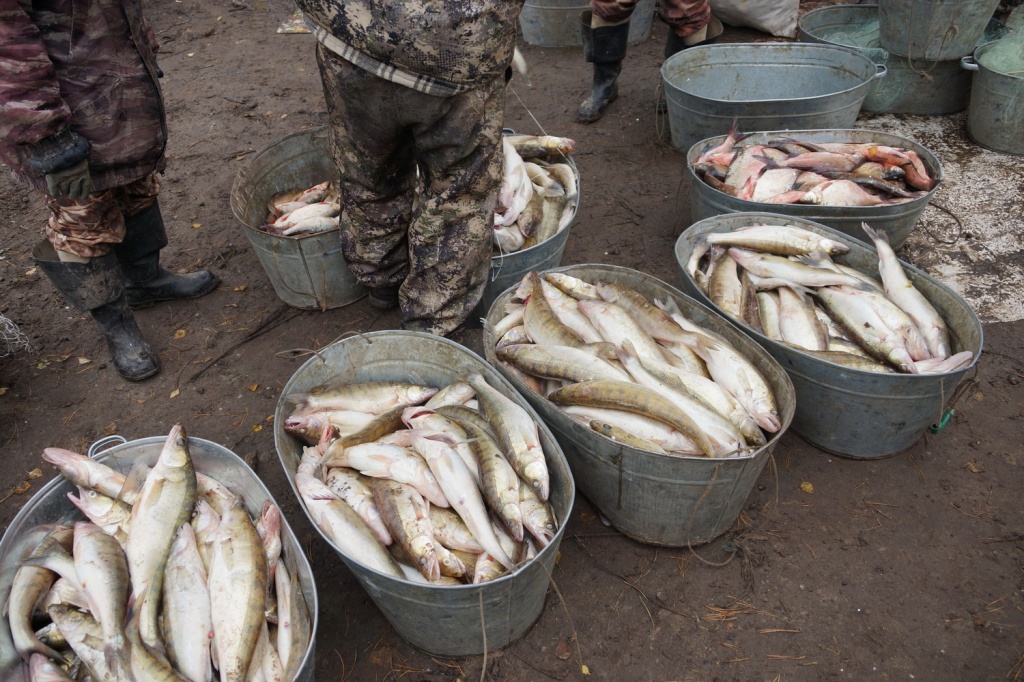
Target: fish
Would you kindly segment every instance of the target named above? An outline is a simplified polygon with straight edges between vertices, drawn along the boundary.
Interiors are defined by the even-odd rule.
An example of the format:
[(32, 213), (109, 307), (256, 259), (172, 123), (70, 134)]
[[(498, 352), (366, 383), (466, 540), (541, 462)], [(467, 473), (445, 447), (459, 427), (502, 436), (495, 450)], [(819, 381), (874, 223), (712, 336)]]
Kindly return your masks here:
[(831, 180), (816, 186), (804, 195), (799, 202), (804, 203), (831, 206), (876, 206), (904, 202), (906, 198), (890, 199), (884, 199), (867, 192), (857, 183), (847, 180)]
[(856, 295), (856, 290), (846, 287), (822, 287), (815, 290), (815, 295), (831, 317), (837, 321), (856, 343), (880, 360), (888, 362), (901, 371), (907, 373), (918, 373), (914, 361), (907, 347), (906, 340), (899, 330), (889, 326), (884, 319), (865, 297)]
[(556, 287), (568, 295), (577, 300), (602, 300), (595, 285), (586, 282), (578, 278), (563, 273), (555, 272), (547, 272), (543, 274), (543, 279)]
[(896, 373), (893, 368), (870, 357), (862, 354), (856, 354), (844, 351), (831, 350), (819, 351), (806, 349), (794, 345), (792, 346), (819, 359), (841, 365), (848, 368), (879, 373)]
[(223, 513), (237, 502), (238, 496), (228, 488), (215, 479), (196, 470), (197, 499), (204, 499), (219, 513)]
[(91, 675), (94, 682), (117, 682), (125, 678), (107, 668), (102, 645), (103, 637), (102, 630), (98, 622), (89, 614), (69, 605), (55, 604), (47, 608), (47, 613), (63, 635), (74, 652), (83, 662)]
[(779, 298), (779, 330), (784, 340), (807, 350), (824, 351), (828, 349), (828, 335), (826, 329), (821, 323), (815, 313), (815, 308), (812, 301), (797, 293), (791, 287), (781, 287), (777, 289)]
[(879, 270), (886, 296), (911, 318), (923, 336), (931, 357), (947, 357), (951, 355), (949, 332), (946, 324), (941, 315), (920, 291), (912, 284), (888, 242), (888, 237), (884, 231), (876, 231), (867, 224), (862, 222), (862, 228), (875, 244), (879, 259)]
[(529, 204), (533, 194), (533, 185), (528, 176), (523, 159), (509, 141), (507, 136), (503, 136), (502, 144), (503, 164), (502, 180), (498, 193), (498, 206), (499, 212), (495, 213), (494, 222), (495, 226), (509, 226), (515, 223), (522, 210)]
[(951, 372), (966, 368), (970, 366), (974, 359), (974, 355), (972, 351), (964, 351), (948, 357), (938, 357), (916, 362), (919, 373), (926, 373), (931, 374)]
[(132, 508), (132, 521), (125, 546), (132, 593), (137, 602), (147, 587), (152, 586), (151, 599), (138, 608), (138, 627), (143, 641), (152, 647), (159, 642), (157, 619), (160, 586), (162, 582), (169, 550), (178, 526), (189, 521), (197, 499), (197, 486), (195, 472), (188, 449), (187, 435), (182, 425), (176, 424), (168, 434), (156, 464), (147, 477), (141, 493)]
[(211, 644), (214, 633), (207, 573), (199, 552), (194, 532), (190, 524), (184, 523), (177, 528), (168, 559), (163, 586), (163, 630), (169, 660), (185, 677), (194, 682), (209, 682), (213, 679)]
[(540, 377), (567, 380), (572, 382), (599, 379), (609, 379), (628, 380), (628, 374), (620, 368), (583, 350), (566, 346), (523, 344), (517, 344), (498, 349), (496, 353), (499, 358), (515, 366), (527, 374)]
[(393, 480), (385, 479), (374, 479), (370, 484), (374, 499), (395, 541), (412, 561), (414, 567), (428, 580), (437, 580), (442, 576), (429, 515), (429, 505), (415, 488)]
[(771, 161), (763, 156), (764, 146), (757, 144), (742, 147), (730, 165), (729, 171), (724, 182), (728, 185), (737, 188), (736, 198), (748, 200), (752, 198), (757, 179)]
[[(476, 391), (483, 413), (490, 424), (502, 452), (522, 479), (531, 486), (542, 500), (548, 500), (550, 478), (543, 449), (541, 445), (537, 424), (526, 410), (488, 384), (481, 374), (473, 372), (469, 377), (469, 382)], [(496, 554), (491, 554), (496, 558), (501, 558)]]
[(204, 565), (208, 572), (212, 555), (212, 542), (215, 531), (220, 522), (221, 516), (204, 500), (199, 499), (196, 504), (195, 515), (191, 523), (196, 540), (198, 549)]
[[(159, 649), (147, 645), (140, 634), (140, 609), (136, 609), (135, 605), (141, 604), (142, 608), (146, 608), (146, 604), (155, 601), (151, 594), (155, 587), (151, 584), (147, 584), (143, 592), (133, 606), (129, 608), (128, 618), (125, 629), (125, 635), (130, 644), (130, 678), (136, 682), (189, 682), (177, 673), (167, 659)], [(125, 679), (119, 675), (116, 679)], [(232, 680), (238, 678), (232, 677), (226, 678)]]
[(823, 173), (829, 171), (835, 171), (850, 172), (865, 161), (865, 157), (861, 155), (838, 152), (823, 151), (819, 152), (813, 151), (795, 155), (781, 161), (774, 160), (766, 157), (760, 157), (768, 168), (789, 168), (812, 171), (818, 173)]
[(272, 501), (266, 500), (256, 524), (257, 531), (264, 549), (268, 570), (268, 578), (272, 581), (279, 561), (282, 548), (282, 542), (280, 534), (282, 519), (280, 510)]
[(421, 429), (446, 435), (451, 441), (453, 448), (462, 460), (479, 486), (481, 479), (478, 463), (468, 442), (468, 436), (460, 424), (435, 411), (420, 407), (412, 407), (406, 409), (403, 415), (403, 420), (410, 429)]
[(346, 467), (335, 467), (328, 471), (326, 483), (328, 488), (353, 509), (374, 533), (383, 545), (391, 545), (393, 539), (373, 499), (373, 494), (367, 482), (355, 471)]
[[(52, 587), (56, 576), (48, 569), (32, 565), (21, 565), (15, 573), (3, 614), (9, 618), (11, 638), (15, 649), (26, 662), (34, 654), (40, 654), (50, 659), (63, 660), (62, 656), (37, 638), (31, 622), (33, 613), (36, 607), (44, 598)], [(55, 543), (70, 546), (72, 530), (64, 526), (57, 526), (47, 534), (43, 544)]]
[(708, 295), (712, 303), (724, 312), (735, 319), (741, 319), (741, 310), (742, 288), (739, 276), (738, 263), (729, 253), (723, 253), (716, 263), (713, 271), (708, 280)]
[[(332, 543), (349, 557), (381, 573), (401, 578), (402, 572), (368, 525), (323, 482), (307, 474), (297, 473), (294, 480), (302, 501), (315, 524)], [(369, 482), (372, 491), (376, 480), (387, 483), (389, 479), (375, 479)], [(377, 502), (383, 518), (385, 512)]]
[(574, 152), (575, 141), (569, 138), (544, 135), (540, 136), (524, 135), (506, 135), (503, 140), (513, 147), (518, 154), (524, 159), (531, 158), (568, 155)]
[(715, 457), (715, 448), (708, 436), (688, 415), (671, 401), (653, 389), (633, 383), (602, 380), (600, 381), (582, 382), (564, 387), (552, 393), (547, 398), (558, 405), (584, 405), (623, 410), (658, 420), (687, 435), (697, 443), (703, 453), (709, 457)]
[(801, 170), (794, 168), (773, 168), (763, 172), (756, 182), (750, 201), (764, 202), (775, 196), (791, 190), (800, 174)]
[(339, 215), (340, 207), (337, 203), (329, 202), (313, 202), (301, 207), (281, 216), (272, 223), (270, 223), (270, 227), (276, 231), (282, 231), (294, 226), (300, 222), (307, 219), (322, 217), (335, 217)]
[(117, 675), (126, 670), (129, 664), (128, 645), (124, 635), (125, 623), (125, 606), (127, 602), (129, 586), (128, 564), (120, 544), (96, 525), (90, 522), (77, 522), (74, 528), (73, 551), (74, 567), (91, 612), (100, 624), (103, 635), (104, 658), (108, 669)]
[(832, 286), (844, 284), (856, 287), (859, 283), (858, 279), (847, 274), (814, 266), (765, 253), (757, 253), (731, 246), (728, 252), (732, 259), (752, 274), (760, 277), (781, 279), (808, 287)]
[(70, 581), (64, 578), (58, 578), (46, 594), (38, 605), (38, 610), (45, 612), (51, 604), (68, 604), (84, 610), (88, 610), (88, 603), (82, 590)]
[(537, 278), (542, 293), (547, 300), (552, 310), (560, 321), (571, 330), (585, 343), (596, 343), (603, 340), (602, 336), (587, 317), (580, 311), (576, 300), (542, 278)]
[(436, 436), (418, 433), (413, 439), (413, 445), (416, 450), (427, 462), (450, 502), (453, 509), (489, 553), (510, 570), (514, 567), (514, 562), (503, 550), (490, 526), (488, 511), (479, 488), (470, 471), (461, 458), (450, 445)]
[(759, 291), (756, 295), (759, 314), (759, 318), (761, 322), (764, 335), (776, 340), (782, 340), (782, 335), (780, 325), (780, 312), (778, 295), (767, 291)]
[(431, 505), (429, 511), (429, 515), (436, 541), (451, 550), (478, 554), (484, 551), (484, 547), (475, 537), (460, 516), (453, 511)]
[(519, 508), (520, 482), (518, 475), (502, 454), (499, 447), (490, 434), (472, 423), (466, 423), (465, 428), (473, 454), (479, 465), (481, 488), (488, 506), (499, 516), (513, 539), (520, 543), (523, 538), (523, 518)]
[[(311, 624), (308, 607), (299, 582), (299, 574), (296, 569), (288, 573), (286, 569), (283, 575), (280, 571), (276, 577), (279, 606), (278, 639), (278, 649), (279, 653), (286, 648), (280, 643), (282, 636), (286, 636), (290, 633), (281, 634), (281, 605), (290, 599), (291, 613), (291, 644), (287, 658), (282, 654), (282, 665), (285, 669), (285, 680), (295, 680), (308, 654), (312, 637)], [(290, 578), (289, 589), (284, 589), (286, 579)], [(288, 612), (286, 603), (284, 613)]]
[[(711, 245), (730, 246), (782, 255), (807, 255), (819, 248), (829, 255), (841, 255), (849, 252), (849, 247), (843, 243), (795, 226), (769, 225), (751, 225), (728, 232), (708, 233), (702, 236), (699, 243), (706, 248)], [(696, 267), (696, 261), (691, 260), (691, 277)], [(706, 251), (694, 249), (698, 259)]]
[(475, 396), (475, 391), (468, 383), (461, 381), (455, 381), (444, 387), (423, 405), (428, 409), (435, 410), (445, 405), (463, 405)]
[(668, 452), (659, 445), (628, 432), (621, 428), (606, 422), (595, 419), (591, 419), (588, 424), (591, 429), (613, 440), (633, 448), (663, 455)]
[(519, 486), (519, 504), (524, 527), (536, 540), (542, 548), (547, 546), (553, 541), (558, 529), (558, 523), (549, 503), (541, 500), (529, 486)]
[(594, 323), (606, 341), (617, 347), (627, 340), (633, 343), (641, 357), (662, 360), (667, 360), (664, 352), (654, 339), (620, 304), (603, 301), (592, 301), (588, 300), (579, 302), (580, 308)]
[(478, 584), (495, 580), (505, 574), (509, 570), (487, 552), (483, 552), (479, 557), (474, 570), (473, 583)]
[(540, 277), (536, 272), (529, 272), (523, 280), (530, 288), (531, 293), (527, 301), (524, 316), (524, 325), (530, 339), (535, 343), (543, 345), (561, 345), (579, 347), (585, 343), (577, 334), (557, 317), (548, 300), (543, 294)]
[(430, 502), (439, 506), (446, 507), (450, 505), (434, 476), (423, 459), (404, 447), (373, 442), (349, 447), (341, 447), (337, 442), (325, 453), (322, 464), (325, 468), (340, 467), (350, 467), (371, 478), (389, 478), (413, 486)]
[(63, 669), (43, 654), (33, 653), (29, 660), (29, 675), (32, 682), (73, 682), (73, 678), (67, 675)]
[(437, 393), (439, 389), (433, 387), (401, 382), (379, 381), (358, 383), (328, 383), (317, 386), (306, 392), (294, 393), (285, 396), (285, 401), (295, 405), (295, 412), (299, 414), (329, 410), (347, 410), (370, 413), (377, 415), (396, 407), (418, 404), (427, 400)]
[(250, 666), (260, 633), (260, 627), (265, 622), (264, 613), (268, 583), (268, 571), (265, 554), (259, 535), (240, 499), (238, 504), (223, 515), (212, 539), (212, 554), (208, 577), (213, 630), (217, 649), (217, 662), (222, 682), (244, 681)]
[(125, 476), (111, 468), (93, 459), (66, 449), (53, 447), (48, 447), (43, 450), (43, 460), (57, 467), (66, 478), (76, 485), (88, 489), (95, 490), (109, 497), (118, 498), (125, 484)]
[(491, 332), (496, 339), (500, 339), (513, 328), (522, 327), (525, 313), (525, 306), (519, 305), (516, 309), (510, 312), (492, 327)]

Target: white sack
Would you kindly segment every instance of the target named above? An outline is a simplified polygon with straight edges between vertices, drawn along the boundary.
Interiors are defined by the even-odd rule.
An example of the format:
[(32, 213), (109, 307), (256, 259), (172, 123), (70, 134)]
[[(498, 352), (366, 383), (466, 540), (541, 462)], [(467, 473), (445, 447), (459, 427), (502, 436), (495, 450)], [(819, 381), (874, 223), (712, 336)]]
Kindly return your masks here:
[(736, 26), (745, 26), (777, 36), (792, 38), (796, 37), (799, 5), (799, 0), (710, 0), (711, 13), (725, 23)]

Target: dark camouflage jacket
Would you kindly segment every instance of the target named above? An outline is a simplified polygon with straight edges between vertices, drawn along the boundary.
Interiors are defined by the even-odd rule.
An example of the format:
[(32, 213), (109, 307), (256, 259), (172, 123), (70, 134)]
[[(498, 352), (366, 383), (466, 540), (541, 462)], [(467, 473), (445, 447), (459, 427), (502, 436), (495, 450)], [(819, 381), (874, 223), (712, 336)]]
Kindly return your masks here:
[(27, 146), (69, 127), (92, 142), (89, 164), (95, 191), (123, 185), (162, 168), (166, 134), (163, 105), (157, 79), (153, 33), (143, 17), (139, 0), (0, 0), (0, 160), (25, 182), (45, 191), (45, 180), (29, 167)]
[(382, 77), (430, 94), (445, 95), (458, 93), (490, 82), (502, 75), (511, 62), (517, 35), (517, 20), (525, 0), (296, 0), (320, 41), (329, 49), (357, 65)]

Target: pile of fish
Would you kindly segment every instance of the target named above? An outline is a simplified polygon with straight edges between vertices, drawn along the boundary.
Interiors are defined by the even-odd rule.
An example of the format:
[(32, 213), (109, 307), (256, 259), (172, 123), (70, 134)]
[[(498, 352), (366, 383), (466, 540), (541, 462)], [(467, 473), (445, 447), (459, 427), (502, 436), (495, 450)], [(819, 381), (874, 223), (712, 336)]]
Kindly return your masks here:
[(776, 432), (782, 427), (773, 391), (755, 367), (726, 340), (681, 315), (674, 300), (651, 301), (633, 289), (616, 284), (592, 283), (561, 273), (528, 273), (506, 307), (506, 316), (493, 326), (496, 354), (507, 370), (532, 390), (563, 408), (572, 418), (602, 434), (643, 450), (674, 456), (738, 457), (748, 455), (766, 442), (763, 431)]
[(285, 430), (306, 444), (295, 477), (295, 485), (311, 518), (344, 555), (392, 577), (438, 585), (479, 583), (495, 579), (528, 560), (554, 539), (558, 524), (548, 503), (549, 473), (537, 425), (527, 411), (488, 384), (480, 373), (442, 388), (397, 382), (341, 383), (322, 385), (308, 392), (284, 397), (295, 409), (284, 425)]
[(267, 204), (268, 211), (267, 222), (258, 229), (277, 236), (298, 236), (332, 230), (339, 227), (340, 200), (338, 190), (334, 182), (326, 181), (307, 188), (299, 188), (280, 192), (274, 195)]
[(904, 203), (926, 195), (937, 183), (929, 174), (919, 155), (911, 149), (860, 143), (817, 143), (785, 137), (781, 137), (756, 144), (738, 145), (750, 134), (738, 134), (734, 126), (722, 143), (706, 148), (693, 166), (694, 172), (707, 184), (715, 189), (743, 200), (775, 204), (812, 204), (830, 206), (878, 206)]
[(933, 305), (912, 285), (884, 234), (863, 223), (862, 227), (876, 245), (881, 281), (829, 258), (850, 251), (845, 244), (794, 226), (752, 225), (730, 232), (705, 234), (697, 243), (686, 266), (686, 271), (719, 309), (754, 330), (818, 358), (860, 370), (887, 373), (943, 373), (969, 366), (974, 356), (969, 350), (953, 355), (947, 325)]
[(16, 572), (6, 610), (15, 647), (30, 667), (31, 680), (183, 680), (209, 682), (216, 666), (221, 680), (293, 680), (312, 639), (310, 619), (296, 575), (290, 573), (281, 556), (280, 511), (269, 500), (254, 523), (240, 497), (193, 466), (184, 429), (177, 424), (170, 432), (154, 468), (138, 465), (126, 476), (90, 458), (61, 448), (46, 448), (43, 457), (79, 488), (79, 496), (67, 495), (89, 520), (53, 526)]
[(565, 162), (565, 156), (572, 153), (575, 143), (572, 139), (550, 136), (506, 135), (503, 139), (503, 174), (494, 221), (496, 251), (500, 254), (510, 253), (539, 244), (566, 227), (574, 217), (577, 204), (578, 180), (572, 166)]

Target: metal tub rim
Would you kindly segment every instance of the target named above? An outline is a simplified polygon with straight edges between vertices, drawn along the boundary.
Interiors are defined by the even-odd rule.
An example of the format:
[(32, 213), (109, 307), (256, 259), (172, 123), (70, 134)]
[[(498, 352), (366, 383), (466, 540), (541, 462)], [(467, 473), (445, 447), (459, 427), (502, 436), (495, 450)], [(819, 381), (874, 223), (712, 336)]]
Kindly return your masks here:
[[(871, 377), (883, 382), (912, 382), (916, 380), (929, 379), (967, 371), (974, 367), (980, 359), (983, 350), (976, 351), (975, 356), (968, 367), (948, 372), (921, 374), (898, 373), (894, 374), (883, 374), (846, 366), (802, 352), (798, 348), (781, 343), (731, 318), (727, 318), (744, 333), (756, 339), (759, 343), (796, 353), (809, 360), (859, 375)], [(793, 216), (766, 212), (740, 212), (726, 215), (733, 216), (742, 215), (757, 219), (787, 221), (800, 221), (799, 226), (844, 243), (852, 248), (871, 252), (871, 248), (844, 234), (825, 225)], [(973, 308), (955, 291), (943, 282), (903, 260), (899, 260), (900, 265), (917, 276), (926, 278), (956, 300), (968, 311), (971, 322), (978, 328), (983, 348), (983, 327)], [(687, 238), (700, 234), (732, 231), (728, 229), (722, 230), (690, 231), (695, 227), (704, 224), (710, 225), (719, 215), (693, 224), (677, 238), (674, 250), (680, 273), (689, 283), (693, 280), (686, 271), (681, 252), (682, 248), (687, 245)], [(712, 302), (711, 308), (725, 316)], [(912, 399), (908, 396), (902, 399)]]
[[(874, 80), (885, 75), (885, 69), (857, 50), (845, 46), (826, 43), (786, 43), (725, 43), (695, 46), (679, 52), (665, 60), (660, 68), (660, 74), (665, 85), (701, 103), (726, 104), (769, 104), (779, 102), (794, 102), (823, 99), (851, 93), (866, 86)], [(845, 54), (870, 66), (864, 70), (871, 72), (867, 77), (851, 74), (861, 78), (861, 82), (849, 87), (814, 95), (756, 99), (728, 99), (714, 98), (694, 92), (674, 83), (669, 77), (677, 63), (696, 59), (705, 53), (713, 54), (723, 48), (732, 49), (740, 45), (765, 52), (792, 52), (795, 48), (810, 52), (833, 53)], [(733, 67), (764, 66), (760, 61), (733, 61), (727, 64), (702, 64), (697, 67), (703, 69), (725, 66)]]
[[(293, 546), (288, 553), (298, 570), (300, 577), (307, 577), (311, 588), (310, 595), (303, 594), (310, 617), (310, 640), (302, 662), (296, 674), (295, 680), (305, 679), (307, 673), (312, 680), (314, 670), (316, 637), (319, 619), (319, 599), (315, 577), (308, 559), (283, 511), (281, 517), (282, 536), (290, 539)], [(58, 494), (61, 487), (69, 487), (73, 490), (75, 486), (59, 472), (55, 477), (45, 483), (22, 507), (8, 525), (0, 539), (0, 545), (5, 556), (16, 539), (12, 532), (19, 535), (24, 532), (27, 520), (46, 499), (53, 497), (66, 498)], [(105, 439), (97, 440), (90, 449), (90, 455), (97, 461), (119, 470), (120, 457), (128, 456), (133, 460), (138, 457), (131, 452), (145, 446), (162, 446), (166, 439), (165, 435), (144, 437), (131, 440), (126, 439), (118, 445), (93, 452)], [(219, 453), (245, 473), (250, 482), (261, 491), (280, 509), (280, 505), (261, 478), (232, 450), (216, 442), (188, 435), (189, 444), (195, 443)], [(62, 516), (62, 520), (56, 520), (51, 523), (62, 523), (74, 517), (86, 520), (83, 514), (72, 506)], [(203, 466), (196, 462), (196, 470), (202, 472)], [(6, 584), (3, 589), (10, 589)]]
[[(382, 579), (429, 590), (442, 590), (453, 591), (469, 589), (478, 591), (481, 587), (503, 584), (516, 578), (558, 543), (554, 542), (539, 550), (534, 558), (506, 574), (486, 583), (457, 585), (430, 585), (392, 576), (381, 572), (357, 560), (341, 550), (328, 538), (310, 516), (294, 482), (294, 472), (290, 471), (277, 444), (278, 438), (292, 438), (276, 426), (284, 421), (277, 419), (277, 412), (283, 412), (283, 397), (287, 395), (296, 377), (317, 362), (324, 362), (315, 354), (303, 363), (292, 375), (281, 391), (281, 398), (275, 411), (275, 449), (289, 484), (298, 503), (314, 528), (324, 541), (337, 555)], [(370, 339), (390, 336), (407, 337), (411, 339), (429, 339), (456, 347), (489, 368), (488, 363), (473, 351), (445, 338), (426, 333), (403, 330), (376, 330), (339, 340), (320, 350), (321, 353), (328, 348), (354, 342), (356, 338)], [(560, 519), (557, 535), (561, 536), (568, 521), (575, 501), (575, 485), (570, 469), (569, 479), (566, 483), (569, 499), (564, 518)], [(537, 423), (542, 433), (546, 431), (551, 441), (557, 445), (557, 441), (544, 422), (523, 399), (523, 403)], [(564, 460), (564, 455), (558, 446), (557, 455)], [(512, 384), (511, 389), (518, 394), (516, 387)]]

